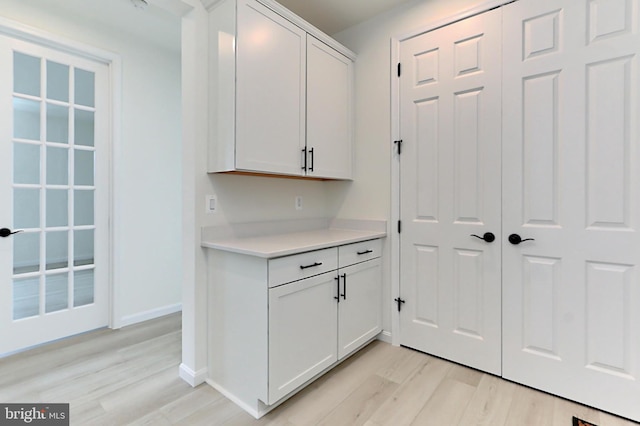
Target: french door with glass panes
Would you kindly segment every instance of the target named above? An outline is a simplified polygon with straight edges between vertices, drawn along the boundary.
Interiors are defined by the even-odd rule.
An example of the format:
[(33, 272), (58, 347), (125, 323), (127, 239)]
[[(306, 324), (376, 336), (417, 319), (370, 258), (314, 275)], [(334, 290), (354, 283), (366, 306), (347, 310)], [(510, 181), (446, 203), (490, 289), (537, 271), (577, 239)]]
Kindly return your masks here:
[(35, 345), (108, 325), (109, 313), (109, 252), (108, 223), (109, 201), (109, 147), (110, 129), (108, 65), (9, 37), (0, 36), (0, 199), (2, 203), (0, 210), (0, 355)]

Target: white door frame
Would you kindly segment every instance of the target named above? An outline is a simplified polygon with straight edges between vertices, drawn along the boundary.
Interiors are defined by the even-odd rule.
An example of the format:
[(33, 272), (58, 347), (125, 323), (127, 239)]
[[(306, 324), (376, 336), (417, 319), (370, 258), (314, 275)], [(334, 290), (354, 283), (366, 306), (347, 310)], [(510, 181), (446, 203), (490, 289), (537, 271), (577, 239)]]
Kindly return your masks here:
[(108, 194), (109, 226), (108, 232), (109, 256), (107, 268), (109, 291), (109, 328), (121, 328), (120, 299), (119, 279), (117, 275), (118, 271), (114, 269), (114, 261), (117, 255), (113, 249), (119, 245), (117, 234), (113, 231), (119, 226), (114, 219), (118, 217), (115, 213), (114, 195), (117, 191), (114, 170), (114, 159), (119, 158), (122, 147), (121, 135), (122, 77), (122, 68), (120, 56), (114, 53), (23, 24), (16, 21), (0, 17), (0, 33), (13, 38), (26, 41), (105, 64), (108, 68), (110, 84), (109, 96), (110, 110), (109, 135), (105, 152), (107, 156), (108, 168), (109, 196)]
[[(391, 141), (400, 140), (400, 96), (398, 72), (397, 67), (400, 60), (400, 46), (402, 42), (411, 38), (442, 27), (479, 14), (515, 1), (516, 0), (485, 0), (479, 1), (476, 6), (449, 17), (428, 22), (425, 26), (418, 30), (392, 37), (391, 42), (390, 74), (391, 78)], [(390, 145), (391, 171), (391, 223), (396, 225), (400, 219), (400, 157), (393, 141)], [(391, 256), (391, 299), (402, 297), (400, 293), (400, 237), (394, 225), (390, 240), (391, 246), (390, 250)], [(391, 303), (392, 313), (391, 319), (392, 345), (400, 346), (400, 315)]]

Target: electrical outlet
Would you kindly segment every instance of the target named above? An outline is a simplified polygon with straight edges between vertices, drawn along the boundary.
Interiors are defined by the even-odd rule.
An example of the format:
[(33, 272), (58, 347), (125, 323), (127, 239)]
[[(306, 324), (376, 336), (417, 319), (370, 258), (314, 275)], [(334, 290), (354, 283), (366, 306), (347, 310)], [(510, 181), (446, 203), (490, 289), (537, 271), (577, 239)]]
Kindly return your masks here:
[(296, 196), (295, 199), (295, 209), (298, 210), (302, 210), (303, 208), (303, 197), (301, 196)]
[(206, 202), (205, 209), (208, 214), (216, 213), (218, 208), (217, 201), (217, 197), (214, 195), (207, 195), (206, 198)]

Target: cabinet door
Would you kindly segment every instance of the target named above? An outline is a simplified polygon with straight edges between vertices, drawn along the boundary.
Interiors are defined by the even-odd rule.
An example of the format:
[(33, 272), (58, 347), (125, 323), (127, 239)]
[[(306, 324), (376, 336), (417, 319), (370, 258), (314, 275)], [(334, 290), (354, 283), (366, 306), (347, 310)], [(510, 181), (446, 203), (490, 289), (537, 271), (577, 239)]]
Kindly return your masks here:
[(302, 175), (302, 152), (305, 142), (306, 33), (299, 28), (256, 1), (239, 1), (238, 7), (236, 97), (236, 168), (240, 170), (298, 175)]
[(307, 135), (308, 167), (307, 172), (308, 176), (347, 179), (351, 179), (352, 148), (352, 61), (317, 39), (308, 34), (307, 39)]
[(379, 258), (340, 269), (340, 290), (339, 317), (338, 321), (339, 327), (339, 333), (338, 358), (341, 359), (360, 347), (381, 332), (381, 264)]
[(337, 302), (335, 298), (337, 294), (336, 276), (334, 271), (270, 289), (269, 298), (269, 405), (274, 403), (337, 361)]

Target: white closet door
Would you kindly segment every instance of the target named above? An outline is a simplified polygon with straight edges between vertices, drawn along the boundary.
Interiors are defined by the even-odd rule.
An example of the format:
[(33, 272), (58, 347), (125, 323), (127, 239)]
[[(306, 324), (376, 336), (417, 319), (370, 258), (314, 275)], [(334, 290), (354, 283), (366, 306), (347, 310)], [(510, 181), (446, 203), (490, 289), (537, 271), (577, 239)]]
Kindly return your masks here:
[[(401, 261), (400, 294), (405, 301), (401, 314), (401, 344), (495, 374), (501, 373), (501, 284), (500, 279), (501, 139), (501, 10), (498, 9), (402, 42), (401, 51), (402, 76), (400, 80), (402, 153), (401, 157)], [(483, 236), (489, 232), (495, 235), (495, 242), (486, 242), (471, 235)]]
[[(640, 421), (640, 238), (639, 234), (640, 162), (638, 118), (640, 38), (638, 34), (639, 10), (637, 0), (521, 0), (504, 8), (503, 231), (503, 273), (504, 329), (503, 374), (506, 378)], [(535, 240), (513, 245), (505, 240), (511, 233)]]

